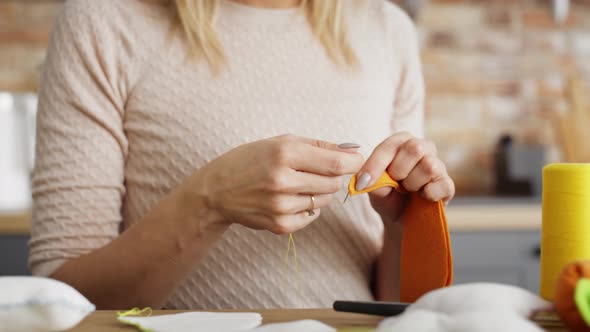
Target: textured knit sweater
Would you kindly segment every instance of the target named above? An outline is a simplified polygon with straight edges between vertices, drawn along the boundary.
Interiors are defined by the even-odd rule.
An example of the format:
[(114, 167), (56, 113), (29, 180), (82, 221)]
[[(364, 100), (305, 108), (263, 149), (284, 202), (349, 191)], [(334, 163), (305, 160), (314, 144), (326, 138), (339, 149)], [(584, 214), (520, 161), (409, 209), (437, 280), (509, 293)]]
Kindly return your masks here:
[[(50, 276), (62, 263), (104, 246), (145, 215), (166, 194), (190, 174), (223, 153), (248, 142), (287, 133), (339, 143), (354, 142), (363, 145), (362, 152), (366, 157), (380, 141), (397, 131), (406, 130), (422, 136), (423, 109), (423, 85), (414, 26), (399, 8), (383, 0), (366, 0), (365, 6), (353, 9), (347, 18), (350, 42), (360, 63), (357, 69), (342, 68), (331, 61), (299, 9), (261, 9), (221, 0), (214, 27), (226, 53), (227, 65), (217, 76), (204, 61), (191, 61), (187, 45), (167, 7), (135, 0), (69, 0), (56, 23), (44, 68), (39, 101), (37, 156), (33, 182), (34, 201), (32, 237), (30, 243), (30, 265), (34, 275)], [(168, 299), (166, 308), (214, 309), (223, 308), (329, 307), (335, 299), (372, 300), (370, 285), (372, 267), (382, 248), (383, 224), (365, 195), (342, 204), (336, 200), (312, 224), (295, 233), (300, 274), (293, 273), (292, 261), (285, 267), (286, 237), (233, 224)]]

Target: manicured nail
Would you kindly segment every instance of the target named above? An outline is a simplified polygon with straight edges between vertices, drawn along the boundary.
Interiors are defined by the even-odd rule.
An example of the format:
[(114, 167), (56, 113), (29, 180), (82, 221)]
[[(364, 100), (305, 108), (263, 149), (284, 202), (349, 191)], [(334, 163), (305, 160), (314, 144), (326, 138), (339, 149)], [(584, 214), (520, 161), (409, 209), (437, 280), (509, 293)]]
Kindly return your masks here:
[(361, 173), (357, 178), (357, 180), (355, 188), (358, 191), (360, 191), (366, 188), (369, 183), (371, 179), (371, 176), (367, 173)]
[(360, 148), (361, 146), (361, 145), (354, 143), (342, 143), (338, 145), (338, 148), (343, 149)]

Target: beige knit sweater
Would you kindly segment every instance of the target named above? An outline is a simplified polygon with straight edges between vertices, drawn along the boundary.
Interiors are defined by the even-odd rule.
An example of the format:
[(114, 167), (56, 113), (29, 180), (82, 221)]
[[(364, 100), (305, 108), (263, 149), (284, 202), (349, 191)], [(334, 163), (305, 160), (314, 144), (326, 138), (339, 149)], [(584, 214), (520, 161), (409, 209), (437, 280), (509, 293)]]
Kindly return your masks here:
[[(247, 142), (287, 133), (335, 142), (355, 142), (361, 144), (365, 155), (393, 131), (406, 130), (422, 136), (423, 106), (423, 87), (415, 32), (410, 20), (401, 10), (383, 0), (369, 0), (365, 9), (356, 9), (349, 18), (351, 43), (360, 61), (360, 71), (344, 70), (333, 64), (297, 9), (260, 9), (222, 0), (215, 27), (227, 55), (228, 67), (216, 78), (204, 63), (187, 61), (187, 47), (164, 7), (135, 0), (76, 0), (67, 2), (55, 28), (44, 69), (39, 104), (37, 158), (33, 181), (34, 197), (33, 227), (30, 245), (30, 265), (34, 274), (48, 276), (66, 261), (103, 246), (145, 215), (155, 203), (188, 175), (222, 153)], [(222, 308), (328, 307), (337, 299), (369, 300), (372, 265), (381, 248), (382, 222), (365, 197), (353, 198), (345, 206), (336, 201), (323, 211), (319, 219), (295, 234), (301, 278), (283, 266), (287, 237), (233, 225), (168, 300), (167, 308), (217, 309)]]

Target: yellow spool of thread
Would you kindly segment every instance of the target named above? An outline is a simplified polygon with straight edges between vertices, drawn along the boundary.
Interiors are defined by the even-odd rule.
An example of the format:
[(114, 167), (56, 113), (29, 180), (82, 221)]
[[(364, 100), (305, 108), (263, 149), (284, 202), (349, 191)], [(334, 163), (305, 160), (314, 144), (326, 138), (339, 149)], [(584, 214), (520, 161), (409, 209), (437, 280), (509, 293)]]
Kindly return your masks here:
[(564, 266), (573, 261), (585, 259), (590, 259), (590, 164), (552, 164), (544, 167), (543, 172), (542, 234), (541, 255), (541, 278), (540, 295), (547, 300), (553, 300), (555, 287), (560, 273)]

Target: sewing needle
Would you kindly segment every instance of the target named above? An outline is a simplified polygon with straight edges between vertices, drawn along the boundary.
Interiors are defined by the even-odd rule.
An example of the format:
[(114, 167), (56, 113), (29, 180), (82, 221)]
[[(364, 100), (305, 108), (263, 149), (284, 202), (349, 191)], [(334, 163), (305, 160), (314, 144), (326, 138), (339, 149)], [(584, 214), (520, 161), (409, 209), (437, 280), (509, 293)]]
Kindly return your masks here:
[[(357, 149), (361, 147), (361, 145), (354, 143), (343, 143), (338, 145), (338, 148), (343, 149)], [(348, 192), (342, 204), (346, 203), (347, 199), (349, 198), (350, 192)]]

